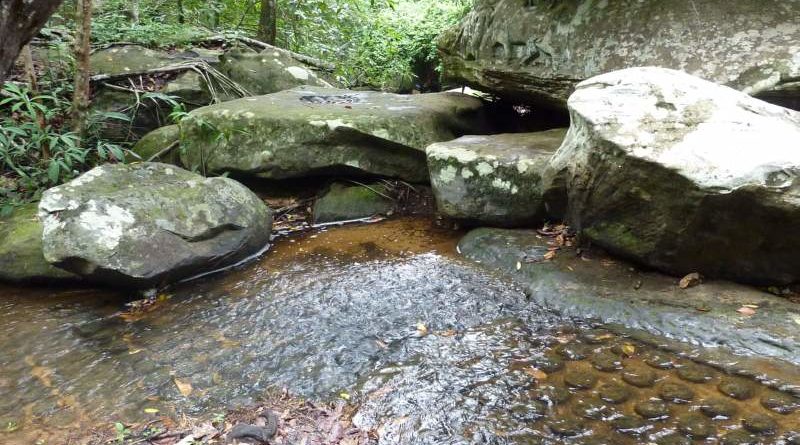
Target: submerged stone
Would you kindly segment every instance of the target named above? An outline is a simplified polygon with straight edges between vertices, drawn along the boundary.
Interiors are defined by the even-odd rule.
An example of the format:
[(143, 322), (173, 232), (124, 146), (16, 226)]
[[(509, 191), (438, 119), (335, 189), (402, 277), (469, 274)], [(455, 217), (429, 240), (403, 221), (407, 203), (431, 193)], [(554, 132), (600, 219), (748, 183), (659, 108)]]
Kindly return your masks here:
[(565, 383), (574, 388), (581, 389), (590, 389), (594, 387), (597, 382), (598, 377), (590, 371), (586, 370), (581, 370), (574, 369), (566, 371), (564, 378)]
[(314, 222), (321, 223), (350, 220), (369, 217), (377, 214), (386, 215), (391, 213), (395, 207), (395, 202), (391, 199), (389, 187), (382, 183), (372, 183), (363, 185), (353, 184), (334, 183), (314, 204)]
[(410, 182), (427, 182), (429, 177), (423, 149), (430, 144), (456, 138), (467, 132), (483, 132), (486, 126), (483, 105), (480, 99), (456, 93), (419, 94), (407, 96), (375, 92), (363, 92), (317, 87), (301, 87), (273, 94), (236, 100), (195, 110), (180, 123), (182, 144), (186, 147), (181, 160), (189, 167), (204, 166), (206, 171), (219, 173), (228, 172), (274, 179), (282, 179), (317, 175), (368, 174), (400, 178)]
[(778, 428), (777, 421), (768, 415), (760, 413), (748, 413), (743, 417), (742, 422), (744, 428), (753, 433), (768, 435), (775, 434)]
[(641, 366), (631, 366), (624, 369), (622, 377), (625, 382), (637, 387), (644, 388), (653, 386), (656, 382), (657, 376), (654, 372)]
[(761, 397), (761, 403), (764, 407), (777, 413), (785, 415), (793, 413), (800, 410), (800, 398), (781, 392), (773, 391), (769, 391)]
[(755, 388), (753, 383), (745, 379), (729, 377), (721, 380), (718, 386), (720, 392), (730, 397), (740, 400), (746, 400), (753, 397), (755, 393)]
[(242, 185), (228, 178), (206, 178), (170, 165), (155, 163), (141, 163), (132, 165), (108, 164), (97, 167), (72, 181), (46, 191), (39, 205), (39, 217), (43, 222), (43, 252), (48, 262), (91, 280), (112, 286), (154, 287), (204, 272), (231, 265), (261, 250), (269, 241), (272, 213), (260, 199)]
[(800, 139), (800, 113), (763, 102), (736, 91), (681, 72), (658, 68), (633, 68), (601, 75), (581, 83), (569, 101), (572, 123), (564, 143), (553, 157), (544, 182), (565, 183), (569, 199), (568, 222), (587, 240), (631, 260), (679, 276), (695, 273), (754, 284), (789, 284), (800, 280), (800, 230), (785, 230), (800, 219), (800, 154), (794, 141)]
[(691, 438), (701, 439), (712, 436), (716, 434), (716, 429), (712, 422), (705, 417), (696, 413), (690, 412), (688, 413), (682, 414), (677, 417), (679, 431), (690, 436)]
[(679, 383), (665, 383), (660, 387), (659, 395), (666, 401), (678, 404), (686, 404), (694, 398), (694, 391), (687, 386)]
[(610, 403), (619, 404), (626, 402), (632, 395), (630, 388), (618, 383), (605, 383), (600, 387), (598, 392), (601, 399)]
[(713, 379), (713, 375), (707, 367), (691, 363), (679, 367), (677, 371), (678, 376), (682, 379), (694, 383), (704, 383)]
[(664, 401), (656, 399), (651, 399), (636, 403), (634, 407), (635, 412), (646, 419), (660, 419), (669, 416), (669, 409)]
[(605, 352), (600, 353), (592, 356), (590, 360), (594, 367), (600, 371), (609, 372), (620, 370), (623, 368), (622, 361), (619, 356), (611, 353)]
[(738, 410), (737, 406), (728, 400), (722, 398), (714, 397), (703, 400), (700, 405), (701, 411), (710, 418), (730, 418), (735, 415)]
[(555, 435), (571, 437), (572, 436), (576, 436), (582, 433), (585, 428), (585, 422), (578, 418), (570, 415), (566, 415), (554, 419), (547, 422), (547, 424), (550, 429)]
[(622, 415), (612, 420), (611, 422), (614, 429), (624, 434), (638, 436), (652, 428), (645, 420), (640, 417), (629, 415)]
[(431, 145), (426, 149), (428, 165), (439, 212), (445, 216), (474, 223), (502, 226), (516, 226), (536, 224), (544, 219), (548, 213), (543, 197), (551, 192), (543, 187), (541, 176), (551, 156), (560, 145), (566, 132), (565, 128), (536, 133), (505, 134), (486, 136), (465, 136), (455, 140)]
[[(438, 43), (442, 56), (445, 75), (458, 82), (520, 102), (563, 107), (578, 82), (599, 74), (636, 66), (657, 66), (676, 69), (753, 94), (761, 94), (785, 100), (800, 96), (798, 85), (800, 38), (800, 6), (796, 2), (745, 0), (708, 0), (700, 2), (666, 2), (627, 0), (604, 1), (580, 0), (566, 2), (503, 0), (480, 0), (458, 26), (444, 33)], [(653, 23), (668, 24), (667, 30)]]
[(731, 431), (723, 435), (720, 440), (720, 445), (757, 445), (761, 442), (759, 439), (745, 430), (739, 430)]
[(42, 237), (43, 227), (37, 216), (37, 203), (24, 205), (18, 208), (8, 217), (0, 218), (0, 280), (18, 283), (48, 283), (79, 280), (78, 276), (49, 264), (45, 259), (43, 253)]

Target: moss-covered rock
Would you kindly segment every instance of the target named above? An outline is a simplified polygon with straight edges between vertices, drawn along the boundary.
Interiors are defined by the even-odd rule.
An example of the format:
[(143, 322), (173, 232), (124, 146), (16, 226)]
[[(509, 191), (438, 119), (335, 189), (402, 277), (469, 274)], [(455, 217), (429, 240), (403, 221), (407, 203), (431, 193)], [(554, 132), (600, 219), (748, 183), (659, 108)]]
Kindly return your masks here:
[(317, 87), (301, 87), (269, 95), (241, 99), (198, 109), (181, 122), (181, 142), (186, 149), (182, 154), (183, 164), (191, 168), (202, 165), (210, 172), (228, 172), (274, 179), (348, 173), (372, 174), (399, 178), (412, 182), (427, 182), (428, 174), (424, 151), (429, 144), (453, 139), (466, 133), (482, 134), (486, 128), (483, 104), (479, 99), (455, 93), (424, 94), (407, 96), (374, 92), (363, 92)]
[(268, 49), (258, 53), (236, 49), (224, 54), (220, 59), (219, 70), (250, 93), (254, 95), (270, 94), (304, 85), (331, 87), (325, 80), (321, 79), (311, 67), (302, 63), (291, 57), (289, 53), (284, 51)]
[(376, 183), (364, 185), (335, 183), (316, 201), (314, 208), (314, 222), (321, 223), (350, 220), (369, 217), (378, 214), (386, 215), (394, 210), (395, 202), (389, 197), (391, 193), (383, 183)]
[(448, 217), (474, 223), (503, 226), (521, 226), (535, 224), (545, 218), (546, 212), (543, 197), (547, 192), (543, 187), (541, 176), (551, 157), (563, 140), (566, 128), (536, 133), (506, 134), (487, 136), (465, 136), (452, 141), (434, 144), (427, 148), (427, 156), (433, 188), (439, 212)]
[(37, 216), (37, 204), (28, 204), (15, 210), (11, 216), (4, 218), (0, 218), (0, 280), (21, 283), (46, 283), (78, 280), (77, 276), (62, 269), (52, 266), (45, 260), (42, 250), (42, 225)]
[(691, 1), (591, 0), (556, 1), (550, 0), (480, 0), (458, 26), (444, 33), (439, 42), (446, 76), (479, 89), (495, 93), (515, 101), (563, 107), (578, 82), (599, 74), (635, 66), (656, 66), (681, 70), (714, 82), (730, 86), (750, 94), (774, 93), (770, 98), (800, 97), (800, 90), (784, 89), (786, 83), (796, 85), (800, 72), (800, 3), (780, 0), (713, 0)]
[[(175, 125), (164, 126), (149, 133), (139, 140), (131, 151), (139, 157), (134, 160), (148, 161), (151, 158), (179, 141), (180, 137), (179, 127)], [(180, 159), (179, 148), (177, 146), (168, 152), (151, 160), (153, 161), (166, 163), (176, 165), (180, 165)]]
[(583, 237), (620, 255), (677, 276), (694, 272), (755, 284), (785, 284), (800, 281), (800, 149), (800, 113), (768, 104), (737, 91), (677, 71), (658, 68), (636, 68), (604, 74), (581, 83), (569, 101), (572, 124), (563, 144), (553, 157), (544, 181), (564, 182), (569, 198), (568, 220)]
[(162, 51), (154, 50), (138, 45), (116, 45), (93, 52), (90, 58), (90, 63), (93, 74), (121, 74), (140, 71), (167, 66), (185, 60), (183, 59), (174, 57), (167, 53)]
[(47, 261), (91, 280), (113, 286), (150, 287), (161, 285), (199, 273), (231, 265), (262, 249), (269, 240), (272, 218), (271, 212), (257, 196), (240, 184), (228, 178), (206, 178), (170, 165), (155, 163), (101, 165), (70, 182), (46, 191), (39, 205), (39, 217), (43, 223), (43, 253)]

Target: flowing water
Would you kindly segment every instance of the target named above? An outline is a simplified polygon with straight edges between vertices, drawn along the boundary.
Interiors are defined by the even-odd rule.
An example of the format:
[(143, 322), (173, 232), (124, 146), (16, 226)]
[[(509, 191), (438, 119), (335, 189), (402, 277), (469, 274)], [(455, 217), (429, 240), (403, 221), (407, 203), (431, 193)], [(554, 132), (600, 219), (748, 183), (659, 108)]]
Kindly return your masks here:
[(324, 401), (344, 397), (362, 405), (354, 419), (358, 425), (375, 430), (383, 444), (688, 443), (690, 437), (710, 443), (791, 444), (800, 428), (800, 399), (745, 378), (730, 376), (586, 322), (565, 319), (539, 309), (513, 284), (459, 258), (454, 249), (460, 233), (437, 229), (426, 219), (400, 219), (373, 225), (338, 228), (282, 239), (260, 260), (232, 272), (181, 285), (160, 296), (156, 304), (132, 311), (123, 304), (136, 296), (103, 291), (0, 288), (0, 443), (64, 443), (62, 438), (93, 425), (146, 420), (150, 416), (212, 416), (230, 407), (249, 404), (271, 387), (283, 387), (296, 394)]

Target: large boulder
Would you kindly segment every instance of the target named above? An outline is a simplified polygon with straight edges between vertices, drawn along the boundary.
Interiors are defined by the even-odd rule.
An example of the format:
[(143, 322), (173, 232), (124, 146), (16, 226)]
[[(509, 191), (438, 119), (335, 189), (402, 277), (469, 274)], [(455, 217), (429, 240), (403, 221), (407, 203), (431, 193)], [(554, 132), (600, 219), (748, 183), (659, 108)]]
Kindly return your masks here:
[(727, 85), (753, 95), (766, 94), (776, 100), (800, 96), (800, 88), (786, 88), (786, 84), (799, 85), (800, 64), (800, 2), (777, 0), (702, 0), (686, 1), (624, 0), (582, 0), (564, 1), (480, 0), (460, 25), (445, 33), (439, 43), (447, 76), (483, 90), (495, 92), (516, 101), (562, 107), (578, 82), (599, 74), (636, 66), (658, 66), (681, 70), (717, 83)]
[(46, 261), (43, 255), (42, 238), (43, 227), (37, 216), (37, 204), (28, 204), (15, 209), (11, 216), (0, 219), (0, 280), (23, 283), (50, 283), (77, 280), (79, 277), (62, 269), (53, 266)]
[(695, 272), (757, 284), (790, 283), (800, 279), (800, 113), (763, 102), (724, 86), (720, 86), (677, 71), (657, 68), (633, 68), (599, 76), (579, 84), (569, 103), (572, 124), (563, 145), (553, 157), (545, 181), (564, 180), (569, 200), (569, 221), (587, 239), (625, 257), (674, 274)]
[(180, 137), (180, 131), (178, 125), (169, 125), (157, 129), (147, 134), (135, 144), (131, 151), (136, 156), (130, 156), (130, 161), (154, 161), (176, 165), (180, 165), (180, 152), (178, 144)]
[(303, 85), (330, 87), (331, 85), (319, 76), (313, 68), (293, 58), (289, 52), (276, 49), (268, 49), (258, 52), (235, 49), (224, 54), (220, 59), (220, 71), (253, 95), (260, 95), (274, 93)]
[(281, 179), (314, 175), (368, 174), (399, 178), (412, 182), (427, 182), (428, 176), (424, 148), (433, 143), (453, 139), (466, 133), (486, 131), (485, 115), (482, 100), (457, 93), (422, 94), (408, 96), (374, 92), (363, 92), (317, 87), (300, 87), (269, 95), (241, 99), (198, 109), (181, 121), (182, 161), (188, 167), (219, 173), (228, 172), (274, 179)]
[(432, 185), (439, 212), (445, 216), (470, 222), (499, 226), (517, 226), (534, 224), (544, 219), (547, 214), (544, 197), (549, 192), (543, 188), (541, 177), (553, 154), (563, 141), (567, 129), (557, 129), (536, 133), (503, 134), (487, 136), (465, 136), (455, 140), (433, 144), (426, 149)]
[(45, 192), (39, 205), (39, 216), (43, 223), (43, 252), (48, 262), (94, 281), (114, 286), (153, 287), (203, 272), (229, 266), (263, 249), (269, 240), (271, 225), (271, 212), (260, 199), (242, 185), (228, 178), (206, 178), (170, 165), (155, 163), (104, 165), (92, 170), (72, 181)]

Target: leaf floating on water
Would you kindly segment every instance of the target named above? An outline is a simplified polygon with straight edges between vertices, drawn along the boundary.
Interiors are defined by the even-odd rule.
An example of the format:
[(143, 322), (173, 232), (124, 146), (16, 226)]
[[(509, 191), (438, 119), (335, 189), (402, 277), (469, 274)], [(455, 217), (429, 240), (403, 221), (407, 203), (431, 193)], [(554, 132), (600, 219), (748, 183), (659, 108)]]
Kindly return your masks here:
[(159, 410), (155, 408), (145, 408), (143, 411), (148, 414), (155, 414), (159, 413)]
[(426, 325), (421, 322), (419, 322), (416, 326), (417, 332), (419, 336), (426, 336), (428, 333), (428, 329)]
[(690, 273), (682, 278), (679, 283), (679, 287), (682, 289), (686, 289), (697, 286), (702, 283), (702, 276), (698, 273)]
[(516, 270), (520, 270), (522, 267), (522, 263), (518, 261), (516, 264)]
[(349, 401), (351, 398), (350, 394), (344, 391), (339, 394), (339, 397), (343, 399), (344, 400)]
[(193, 390), (191, 383), (182, 381), (176, 378), (172, 378), (179, 391), (184, 397), (188, 397), (192, 392)]
[(739, 313), (746, 316), (751, 316), (756, 314), (756, 310), (751, 307), (749, 307), (746, 305), (741, 307), (736, 311)]
[(551, 260), (555, 258), (556, 256), (556, 250), (550, 250), (544, 255), (544, 259), (547, 260)]
[(800, 316), (795, 316), (794, 315), (793, 320), (796, 324), (800, 325)]
[(627, 343), (626, 343), (622, 345), (621, 350), (625, 356), (631, 357), (632, 356), (636, 353), (636, 348), (633, 344)]

